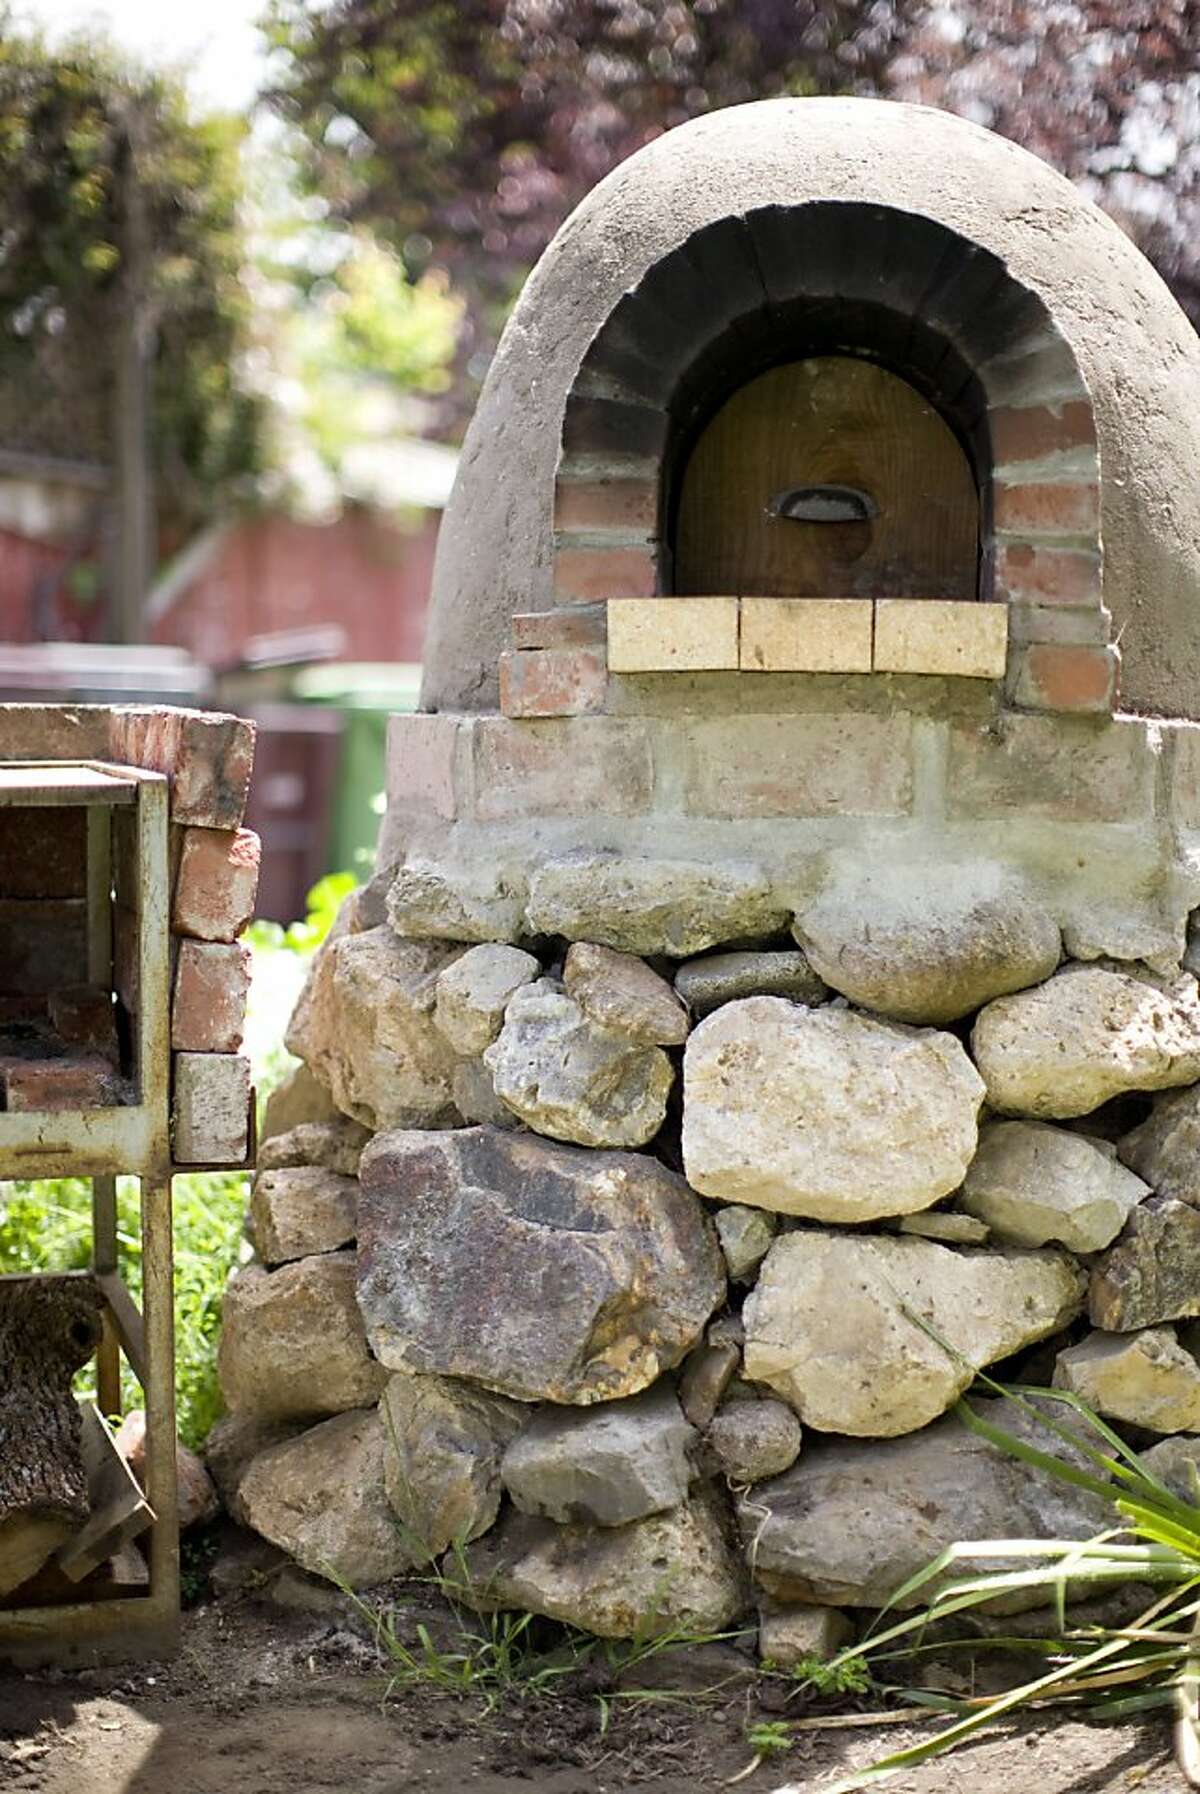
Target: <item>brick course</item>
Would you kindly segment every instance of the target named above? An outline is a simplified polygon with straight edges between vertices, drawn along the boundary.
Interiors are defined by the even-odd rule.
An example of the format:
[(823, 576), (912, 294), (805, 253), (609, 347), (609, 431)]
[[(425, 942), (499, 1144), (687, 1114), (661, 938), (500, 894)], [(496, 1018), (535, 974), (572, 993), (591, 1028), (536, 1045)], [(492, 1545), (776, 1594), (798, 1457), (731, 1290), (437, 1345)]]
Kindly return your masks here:
[(403, 715), (392, 716), (388, 722), (386, 787), (389, 802), (403, 807), (405, 813), (451, 821), (457, 814), (455, 768), (461, 724), (458, 718), (447, 715)]
[(248, 946), (187, 939), (180, 943), (174, 979), (171, 1016), (171, 1037), (173, 1049), (195, 1052), (235, 1053), (242, 1044), (251, 972), (251, 955)]
[(596, 716), (519, 722), (484, 716), (474, 724), (475, 815), (483, 821), (539, 816), (636, 815), (648, 809), (654, 780), (648, 733), (641, 722)]
[(903, 815), (911, 808), (913, 784), (910, 718), (901, 712), (890, 716), (818, 713), (798, 716), (750, 715), (709, 719), (692, 724), (686, 738), (685, 801), (689, 814), (718, 817), (810, 817)]
[(172, 927), (175, 933), (202, 940), (233, 942), (252, 917), (256, 900), (261, 853), (260, 837), (248, 828), (229, 831), (190, 827), (183, 832), (172, 910)]
[(593, 648), (572, 648), (503, 652), (499, 658), (500, 709), (506, 717), (520, 718), (568, 716), (602, 711), (607, 687), (607, 666), (604, 651)]

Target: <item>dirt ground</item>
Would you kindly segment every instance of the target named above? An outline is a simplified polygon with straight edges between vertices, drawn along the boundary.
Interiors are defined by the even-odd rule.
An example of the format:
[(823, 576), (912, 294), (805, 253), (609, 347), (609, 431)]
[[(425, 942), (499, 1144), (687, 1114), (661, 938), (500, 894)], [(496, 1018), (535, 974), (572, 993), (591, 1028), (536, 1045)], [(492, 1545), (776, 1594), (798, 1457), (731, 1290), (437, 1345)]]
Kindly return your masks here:
[[(171, 1663), (76, 1674), (0, 1675), (0, 1787), (24, 1794), (312, 1794), (332, 1788), (343, 1794), (553, 1794), (702, 1794), (721, 1788), (749, 1762), (746, 1724), (779, 1717), (783, 1690), (754, 1678), (732, 1645), (666, 1655), (637, 1671), (636, 1685), (664, 1684), (657, 1700), (621, 1698), (608, 1672), (590, 1665), (549, 1696), (511, 1697), (488, 1715), (480, 1698), (409, 1688), (384, 1699), (386, 1674), (374, 1645), (356, 1629), (341, 1597), (308, 1590), (294, 1578), (287, 1609), (247, 1589), (204, 1602), (185, 1616), (183, 1650)], [(1184, 1785), (1174, 1766), (1166, 1721), (1102, 1728), (1070, 1723), (1016, 1726), (886, 1784), (900, 1794), (1179, 1794)], [(885, 1728), (813, 1731), (737, 1786), (748, 1794), (817, 1794), (836, 1774), (920, 1737), (921, 1731), (893, 1724)], [(722, 1683), (709, 1699), (696, 1691)]]

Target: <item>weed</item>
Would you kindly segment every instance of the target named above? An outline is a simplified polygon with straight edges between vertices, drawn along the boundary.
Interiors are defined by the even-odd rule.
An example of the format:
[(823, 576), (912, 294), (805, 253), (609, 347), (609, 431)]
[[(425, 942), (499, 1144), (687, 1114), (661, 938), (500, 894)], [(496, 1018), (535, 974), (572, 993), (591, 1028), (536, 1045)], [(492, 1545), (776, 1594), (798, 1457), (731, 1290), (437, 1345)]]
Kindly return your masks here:
[(794, 1747), (787, 1723), (783, 1721), (760, 1721), (749, 1725), (745, 1732), (746, 1742), (753, 1751), (760, 1762), (772, 1757), (786, 1753)]

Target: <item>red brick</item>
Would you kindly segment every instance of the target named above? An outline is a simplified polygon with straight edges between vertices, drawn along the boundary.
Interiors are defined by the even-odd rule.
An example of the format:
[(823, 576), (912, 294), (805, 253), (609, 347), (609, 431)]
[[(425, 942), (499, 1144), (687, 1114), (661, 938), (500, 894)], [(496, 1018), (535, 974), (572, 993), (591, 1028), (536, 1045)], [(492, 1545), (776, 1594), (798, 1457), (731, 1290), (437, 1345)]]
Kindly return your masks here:
[(81, 808), (0, 807), (0, 880), (5, 898), (78, 898), (86, 896), (87, 833), (86, 812)]
[(184, 830), (175, 885), (171, 927), (176, 933), (201, 940), (232, 942), (253, 916), (258, 884), (261, 850), (258, 834), (245, 828), (231, 831), (195, 827)]
[(880, 816), (907, 814), (912, 802), (911, 722), (905, 714), (886, 716), (813, 714), (793, 716), (748, 715), (713, 718), (693, 724), (686, 740), (686, 808), (691, 815), (719, 817), (777, 817)]
[(475, 814), (485, 821), (545, 815), (635, 815), (649, 809), (653, 785), (653, 768), (648, 736), (641, 722), (599, 716), (516, 722), (501, 718), (480, 718), (476, 724), (474, 742)]
[(49, 997), (48, 1012), (52, 1027), (61, 1040), (69, 1044), (89, 1047), (115, 1060), (117, 1048), (115, 1012), (112, 991), (99, 985), (85, 984), (64, 987), (52, 992)]
[(607, 609), (603, 603), (564, 606), (546, 611), (515, 614), (512, 619), (512, 637), (514, 647), (521, 650), (554, 648), (603, 647), (607, 640)]
[(1120, 657), (1116, 648), (1057, 644), (1031, 644), (1020, 652), (1014, 695), (1015, 704), (1032, 709), (1071, 712), (1110, 712), (1116, 707)]
[(559, 530), (587, 530), (601, 528), (640, 530), (651, 536), (655, 533), (658, 517), (658, 483), (650, 479), (574, 481), (560, 479), (556, 485), (554, 519), (555, 528)]
[(1101, 565), (1099, 554), (1089, 551), (1004, 543), (998, 547), (995, 563), (995, 596), (1031, 604), (1100, 605), (1102, 598)]
[(94, 705), (19, 704), (0, 704), (0, 760), (25, 759), (103, 759), (110, 755), (110, 707)]
[(21, 1061), (5, 1060), (3, 1075), (7, 1111), (15, 1113), (46, 1112), (57, 1113), (115, 1106), (121, 1102), (124, 1093), (122, 1084), (112, 1065), (100, 1055), (82, 1053), (55, 1059)]
[(1110, 639), (1112, 622), (1111, 615), (1104, 607), (1093, 604), (1078, 606), (1059, 604), (1044, 606), (1011, 603), (1008, 607), (1010, 643), (1029, 642), (1098, 645), (1106, 645)]
[(174, 822), (224, 830), (239, 828), (245, 812), (254, 757), (255, 724), (228, 714), (173, 708), (121, 707), (113, 712), (111, 758), (167, 775), (170, 783), (170, 815)]
[(610, 598), (652, 596), (657, 588), (656, 556), (651, 549), (638, 547), (573, 549), (564, 547), (556, 550), (554, 566), (554, 590), (557, 597), (587, 601), (606, 600)]
[(1010, 483), (1001, 479), (994, 483), (994, 525), (997, 530), (1013, 534), (1061, 536), (1092, 535), (1098, 530), (1100, 518), (1098, 486), (1086, 483)]
[(461, 725), (460, 718), (448, 715), (393, 714), (388, 723), (386, 784), (388, 799), (409, 814), (451, 820), (457, 815), (455, 768)]
[(501, 653), (499, 665), (500, 706), (503, 715), (516, 718), (555, 717), (598, 712), (603, 709), (607, 687), (606, 653), (593, 649), (547, 649), (534, 651)]
[(177, 1051), (235, 1053), (242, 1043), (251, 972), (251, 953), (244, 945), (187, 940), (180, 943), (172, 1000), (172, 1045)]
[(1053, 453), (1096, 445), (1091, 403), (1081, 399), (1054, 406), (1000, 407), (989, 412), (994, 465), (998, 466), (1039, 460)]

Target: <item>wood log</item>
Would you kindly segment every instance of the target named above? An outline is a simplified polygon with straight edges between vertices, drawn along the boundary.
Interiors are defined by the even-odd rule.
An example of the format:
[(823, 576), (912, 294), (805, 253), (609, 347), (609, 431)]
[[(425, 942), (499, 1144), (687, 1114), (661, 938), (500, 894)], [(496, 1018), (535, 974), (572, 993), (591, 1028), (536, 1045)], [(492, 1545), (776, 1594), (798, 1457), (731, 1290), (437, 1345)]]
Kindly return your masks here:
[(81, 1417), (71, 1386), (73, 1377), (94, 1352), (102, 1334), (102, 1296), (90, 1278), (65, 1276), (0, 1278), (0, 1594), (7, 1593), (29, 1577), (88, 1516), (90, 1505), (87, 1477), (80, 1447)]

